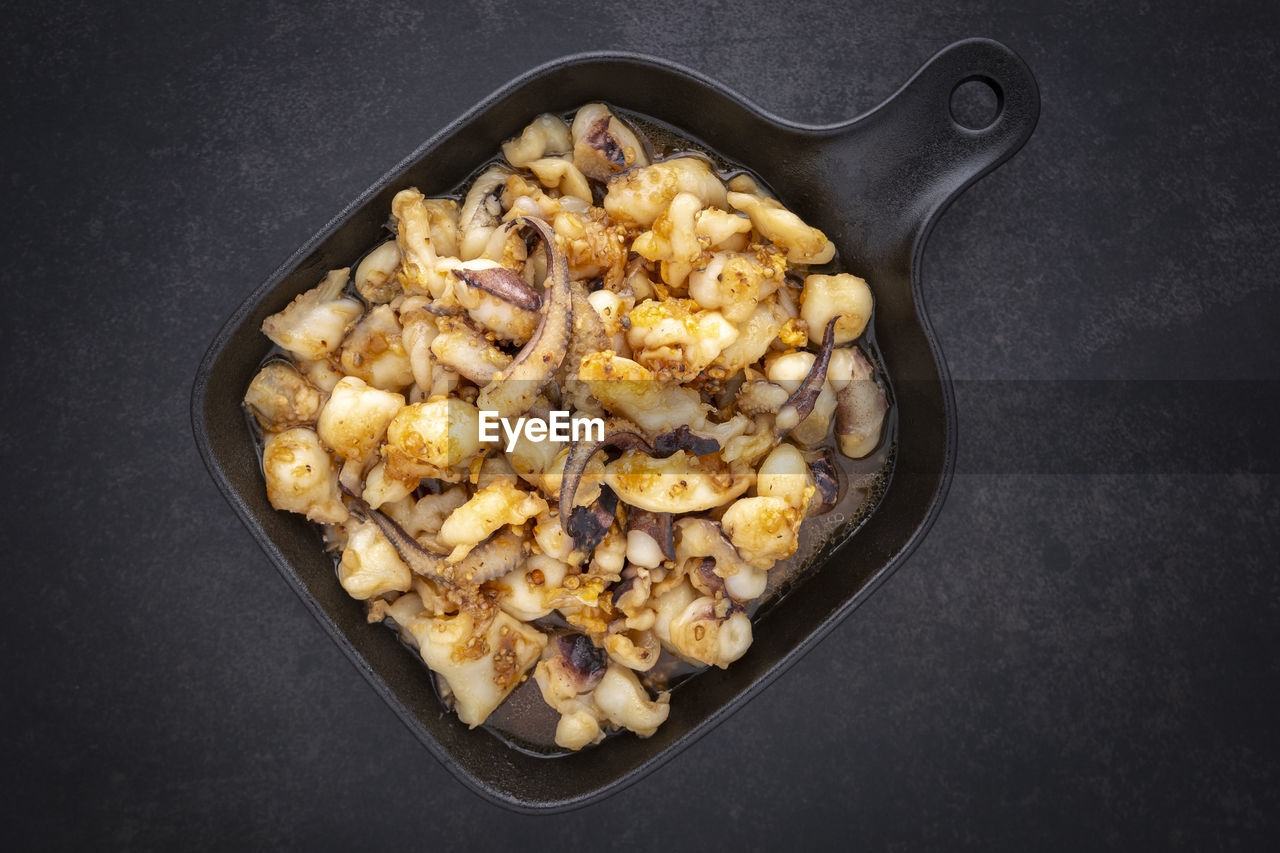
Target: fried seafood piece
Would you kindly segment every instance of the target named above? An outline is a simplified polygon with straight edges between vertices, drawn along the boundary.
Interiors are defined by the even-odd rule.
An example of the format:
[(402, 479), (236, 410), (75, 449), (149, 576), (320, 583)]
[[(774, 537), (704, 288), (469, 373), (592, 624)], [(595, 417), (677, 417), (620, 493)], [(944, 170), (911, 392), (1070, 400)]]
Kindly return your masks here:
[(413, 576), (410, 569), (401, 559), (395, 549), (372, 521), (363, 521), (350, 532), (338, 569), (339, 582), (352, 598), (364, 600), (394, 592), (405, 592), (411, 588)]
[(572, 539), (560, 523), (558, 511), (550, 507), (538, 516), (534, 529), (534, 537), (539, 550), (543, 553), (563, 561), (571, 560), (574, 549), (574, 544)]
[(753, 417), (766, 413), (776, 415), (790, 397), (790, 393), (780, 385), (763, 379), (748, 379), (743, 382), (736, 393), (736, 406), (741, 413)]
[(339, 362), (345, 375), (361, 378), (370, 385), (388, 391), (402, 391), (414, 381), (414, 374), (403, 339), (403, 330), (395, 312), (389, 305), (376, 305), (348, 332), (340, 351)]
[(453, 511), (445, 520), (439, 532), (438, 539), (445, 546), (453, 549), (448, 558), (448, 562), (457, 562), (497, 530), (507, 525), (519, 525), (547, 509), (547, 502), (536, 494), (517, 488), (510, 478), (502, 478), (479, 490), (465, 503)]
[(575, 115), (571, 130), (573, 145), (573, 164), (586, 176), (603, 180), (616, 173), (638, 166), (645, 166), (649, 162), (643, 143), (635, 132), (602, 103), (591, 103), (580, 108)]
[(712, 363), (711, 369), (719, 372), (726, 376), (732, 376), (760, 360), (779, 337), (789, 319), (785, 311), (775, 298), (768, 298), (758, 304), (744, 321), (737, 323), (738, 336), (721, 351)]
[(547, 643), (547, 637), (535, 628), (514, 618), (491, 604), (472, 602), (453, 615), (432, 616), (416, 593), (400, 597), (382, 612), (391, 617), (431, 670), (442, 678), (450, 693), (459, 719), (472, 728), (483, 723), (521, 681), (538, 659)]
[[(506, 459), (521, 479), (540, 490), (549, 497), (554, 498), (559, 494), (560, 472), (565, 464), (561, 459), (557, 467), (557, 458), (566, 448), (566, 442), (554, 440), (533, 441), (522, 430), (513, 441), (505, 434), (501, 439)], [(531, 416), (535, 420), (544, 420)]]
[(582, 360), (578, 377), (587, 384), (592, 395), (609, 411), (637, 425), (649, 435), (654, 436), (681, 426), (705, 422), (710, 407), (703, 403), (697, 391), (670, 381), (663, 381), (652, 371), (634, 361), (621, 357), (610, 351), (592, 353)]
[(585, 176), (572, 162), (556, 157), (544, 157), (528, 163), (527, 167), (545, 188), (555, 190), (562, 198), (566, 196), (575, 198), (589, 206), (593, 200), (590, 187)]
[(716, 666), (723, 669), (746, 653), (753, 640), (751, 621), (731, 599), (700, 595), (685, 576), (660, 594), (652, 604), (656, 614), (654, 629), (664, 648), (687, 662)]
[(545, 554), (531, 554), (524, 563), (486, 586), (495, 593), (498, 606), (517, 619), (528, 622), (548, 616), (554, 609), (551, 600), (569, 571), (569, 564)]
[(388, 240), (369, 252), (357, 267), (354, 280), (357, 291), (365, 301), (371, 304), (382, 304), (391, 302), (402, 290), (397, 275), (400, 269), (401, 259), (401, 249), (394, 240)]
[(342, 343), (348, 325), (365, 312), (359, 301), (343, 295), (343, 291), (349, 279), (350, 268), (331, 271), (318, 286), (299, 295), (283, 310), (266, 318), (262, 325), (262, 332), (273, 342), (297, 358), (304, 360), (320, 359), (335, 351)]
[(682, 156), (632, 169), (612, 177), (603, 202), (604, 209), (616, 221), (625, 225), (649, 228), (679, 193), (689, 193), (696, 197), (703, 207), (710, 206), (727, 209), (728, 205), (725, 186), (707, 161), (696, 157)]
[[(702, 200), (692, 193), (682, 192), (677, 194), (648, 230), (638, 234), (632, 245), (632, 251), (651, 263), (657, 263), (661, 279), (674, 290), (683, 288), (691, 273), (704, 269), (713, 255), (744, 252), (749, 247), (752, 224), (748, 217), (712, 206), (703, 206)], [(787, 263), (780, 253), (776, 253), (781, 264), (776, 274), (780, 277)], [(711, 273), (719, 281), (717, 270)], [(718, 303), (703, 307), (720, 307)], [(708, 288), (703, 286), (704, 295)]]
[(772, 496), (739, 497), (723, 514), (721, 522), (736, 550), (750, 563), (761, 568), (769, 568), (776, 562), (792, 555), (797, 550), (799, 530), (805, 516), (805, 509), (794, 506), (783, 498)]
[[(723, 444), (720, 456), (727, 463), (751, 466), (765, 456), (776, 445), (778, 440), (775, 428), (775, 419), (769, 415), (760, 414), (748, 420), (749, 426), (741, 434), (728, 438)], [(746, 420), (745, 415), (737, 416)]]
[(692, 193), (682, 192), (677, 194), (663, 212), (656, 217), (649, 230), (638, 235), (632, 243), (632, 251), (652, 262), (658, 262), (661, 276), (666, 283), (674, 287), (682, 287), (690, 273), (702, 258), (705, 250), (695, 230), (697, 214), (704, 208), (701, 199)]
[(533, 336), (539, 321), (540, 295), (526, 284), (515, 271), (486, 258), (461, 263), (450, 271), (454, 278), (453, 295), (455, 302), (464, 308), (475, 323), (498, 339), (524, 344)]
[(749, 247), (752, 227), (749, 217), (717, 207), (708, 206), (701, 209), (695, 217), (694, 234), (706, 250), (712, 252), (743, 252)]
[(743, 466), (728, 466), (714, 454), (694, 457), (682, 450), (660, 460), (640, 451), (627, 451), (605, 467), (604, 481), (624, 503), (653, 512), (687, 513), (711, 510), (724, 504), (745, 492), (752, 482), (751, 472)]
[(396, 223), (396, 241), (401, 253), (400, 283), (407, 293), (426, 293), (439, 300), (450, 281), (439, 268), (440, 260), (457, 256), (459, 245), (459, 218), (456, 202), (446, 199), (427, 199), (415, 188), (408, 188), (397, 193), (392, 200), (392, 213)]
[(310, 382), (326, 394), (331, 392), (334, 386), (344, 375), (329, 356), (316, 359), (297, 359), (296, 364), (298, 371)]
[(274, 508), (303, 514), (310, 520), (323, 523), (342, 523), (350, 515), (341, 498), (338, 480), (338, 470), (332, 458), (324, 449), (315, 431), (305, 427), (296, 427), (270, 436), (263, 446), (263, 468), (268, 499)]
[(627, 314), (630, 326), (627, 337), (636, 362), (660, 375), (684, 381), (695, 378), (738, 338), (738, 330), (717, 311), (701, 309), (693, 299), (669, 299), (643, 301)]
[(322, 442), (345, 460), (361, 461), (375, 455), (391, 421), (405, 404), (403, 395), (372, 387), (361, 379), (353, 376), (344, 376), (334, 388), (318, 417), (316, 430)]
[[(403, 500), (413, 492), (415, 484), (392, 478), (388, 473), (385, 460), (378, 460), (364, 475), (363, 487), (360, 491), (360, 497), (371, 509), (377, 509), (386, 504)], [(352, 492), (356, 491), (356, 486), (350, 486)]]
[(428, 348), (433, 357), (441, 364), (479, 385), (487, 384), (494, 375), (511, 364), (513, 358), (499, 349), (472, 325), (460, 317), (440, 316), (435, 319), (437, 333), (431, 340)]
[(846, 344), (858, 338), (863, 332), (871, 316), (873, 308), (872, 295), (864, 279), (845, 273), (835, 275), (810, 275), (806, 277), (802, 294), (801, 315), (807, 324), (810, 342), (820, 344), (824, 328), (832, 317), (837, 317), (834, 341), (837, 346)]
[(600, 683), (593, 692), (592, 698), (596, 706), (613, 725), (630, 730), (641, 737), (652, 736), (669, 715), (670, 694), (664, 692), (652, 700), (633, 671), (628, 668), (611, 663)]
[(544, 113), (535, 118), (523, 131), (519, 137), (502, 144), (502, 153), (510, 165), (517, 168), (525, 168), (535, 161), (550, 156), (571, 153), (573, 145), (569, 126), (559, 117), (549, 113)]
[(314, 424), (326, 399), (325, 394), (300, 374), (292, 364), (284, 361), (273, 361), (263, 367), (250, 383), (244, 398), (244, 403), (262, 429), (269, 432), (276, 432), (294, 427)]
[(456, 385), (457, 373), (439, 361), (431, 349), (431, 345), (439, 334), (437, 323), (438, 314), (434, 313), (431, 298), (424, 295), (414, 295), (400, 301), (398, 314), (403, 331), (402, 340), (408, 357), (416, 388), (411, 390), (411, 397), (415, 394), (422, 395), (410, 401), (417, 402), (435, 396), (448, 395)]
[(761, 301), (776, 291), (786, 272), (786, 259), (778, 252), (763, 248), (759, 251), (749, 253), (733, 252), (719, 252), (711, 256), (704, 266), (693, 271), (688, 280), (689, 297), (704, 309), (717, 310), (728, 320), (736, 325), (741, 324), (752, 315)]
[(837, 405), (835, 434), (842, 454), (851, 458), (864, 458), (879, 445), (883, 423), (889, 407), (885, 391), (875, 379), (873, 368), (857, 347), (834, 350), (828, 381), (837, 393)]
[(704, 517), (685, 517), (675, 523), (676, 542), (674, 559), (678, 568), (700, 594), (714, 597), (718, 595), (727, 596), (737, 602), (747, 602), (762, 595), (767, 585), (767, 567), (760, 567), (746, 560), (730, 540), (720, 522)]
[[(604, 321), (587, 294), (587, 288), (583, 282), (573, 281), (570, 285), (572, 315), (568, 345), (562, 361), (556, 373), (556, 380), (560, 388), (560, 401), (562, 405), (589, 416), (601, 414), (600, 407), (581, 378), (582, 361), (586, 357), (609, 348), (611, 339)], [(610, 293), (610, 291), (595, 291), (595, 293)]]
[(612, 290), (618, 287), (623, 278), (628, 257), (626, 231), (623, 227), (604, 223), (600, 208), (592, 208), (584, 212), (560, 209), (549, 219), (565, 254), (571, 279), (575, 281), (602, 279), (601, 287)]
[[(791, 431), (791, 435), (805, 447), (819, 443), (830, 434), (832, 418), (836, 409), (836, 395), (829, 382), (824, 380), (810, 413)], [(786, 389), (789, 393), (796, 390), (805, 380), (813, 369), (817, 356), (804, 350), (779, 355), (767, 361), (765, 373), (768, 380)]]
[(625, 528), (616, 517), (605, 532), (603, 537), (592, 553), (588, 571), (593, 576), (605, 578), (611, 583), (619, 581), (626, 561), (627, 543)]
[(645, 610), (651, 619), (645, 620), (628, 619), (623, 622), (623, 629), (605, 635), (602, 640), (603, 646), (611, 661), (636, 672), (648, 672), (657, 664), (661, 650), (661, 644), (655, 632), (651, 629), (652, 610)]
[(599, 321), (605, 337), (599, 349), (611, 349), (615, 352), (628, 357), (632, 354), (627, 340), (627, 327), (631, 321), (626, 316), (636, 303), (634, 299), (607, 289), (600, 289), (589, 292), (587, 300)]
[(445, 519), (468, 500), (467, 489), (461, 485), (456, 485), (437, 494), (428, 494), (416, 499), (408, 496), (401, 500), (389, 503), (382, 508), (385, 514), (394, 521), (410, 536), (424, 546), (434, 551), (446, 550), (436, 537)]
[(799, 217), (774, 199), (753, 194), (737, 192), (727, 192), (727, 202), (731, 206), (746, 213), (750, 218), (753, 226), (761, 235), (784, 250), (791, 264), (823, 264), (833, 259), (836, 248), (821, 231), (808, 225)]
[(808, 513), (817, 495), (817, 488), (809, 464), (802, 453), (791, 444), (784, 443), (777, 446), (764, 460), (757, 469), (755, 490), (757, 495), (780, 498), (791, 506)]
[(509, 168), (496, 163), (487, 169), (473, 182), (466, 195), (458, 219), (459, 234), (458, 257), (464, 260), (470, 260), (481, 256), (494, 233), (501, 224), (503, 211), (502, 196), (507, 179), (513, 174)]
[(586, 635), (577, 632), (559, 635), (544, 648), (542, 659), (534, 670), (534, 678), (546, 703), (561, 714), (555, 737), (557, 745), (567, 749), (577, 750), (603, 739), (606, 724), (631, 730), (641, 737), (650, 737), (669, 716), (669, 694), (665, 693), (652, 700), (631, 669), (612, 662)]
[(531, 340), (522, 347), (509, 366), (498, 372), (480, 391), (476, 399), (483, 409), (495, 411), (502, 418), (518, 417), (533, 406), (544, 388), (554, 377), (565, 357), (565, 352), (569, 345), (572, 315), (572, 299), (567, 264), (563, 253), (557, 248), (555, 234), (545, 222), (535, 218), (519, 218), (506, 227), (528, 227), (542, 244), (547, 261), (541, 301), (541, 320)]
[[(505, 223), (522, 216), (539, 218), (551, 223), (562, 212), (585, 214), (590, 212), (590, 203), (572, 195), (554, 196), (545, 191), (540, 182), (532, 182), (523, 175), (513, 174), (506, 178), (500, 197), (501, 208), (506, 212), (501, 216)], [(493, 256), (495, 260), (506, 260), (491, 250), (496, 248), (491, 239), (485, 249), (484, 256)]]
[[(729, 552), (705, 530), (692, 528), (693, 520), (681, 520), (682, 546), (693, 553), (716, 558), (715, 574), (726, 578), (729, 594), (741, 601), (745, 586), (753, 588), (746, 598), (754, 598), (764, 591), (764, 577), (754, 578), (751, 569), (766, 570), (795, 553), (799, 543), (799, 531), (817, 491), (804, 456), (792, 445), (784, 443), (773, 449), (760, 465), (756, 473), (755, 496), (737, 498), (721, 515), (718, 529), (732, 547)], [(746, 572), (743, 578), (734, 578), (740, 569)], [(737, 560), (726, 559), (730, 552)]]
[(744, 655), (753, 641), (752, 625), (746, 613), (736, 607), (730, 599), (702, 596), (695, 599), (671, 618), (667, 625), (668, 635), (667, 646), (680, 657), (724, 669)]
[[(674, 559), (673, 518), (670, 513), (655, 513), (632, 507), (628, 514), (627, 541), (626, 556), (630, 569), (651, 569), (659, 567), (665, 559)], [(647, 573), (640, 577), (641, 582), (648, 577)]]
[(468, 467), (483, 447), (479, 439), (479, 413), (475, 405), (454, 397), (434, 397), (426, 401), (405, 406), (398, 411), (388, 426), (386, 440), (380, 452), (387, 463), (387, 476), (414, 484), (426, 476), (456, 483), (465, 478)]

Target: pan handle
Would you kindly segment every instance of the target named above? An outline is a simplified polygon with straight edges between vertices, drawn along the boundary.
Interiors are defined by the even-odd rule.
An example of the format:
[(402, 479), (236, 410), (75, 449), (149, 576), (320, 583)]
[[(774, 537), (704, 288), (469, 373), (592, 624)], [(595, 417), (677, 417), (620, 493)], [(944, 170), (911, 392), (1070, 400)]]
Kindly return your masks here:
[[(1029, 68), (1012, 50), (995, 41), (976, 38), (953, 43), (932, 57), (900, 90), (873, 111), (833, 130), (835, 136), (825, 148), (830, 172), (861, 193), (870, 214), (851, 224), (861, 249), (874, 258), (905, 249), (913, 253), (939, 213), (966, 187), (1013, 155), (1031, 135), (1039, 116), (1039, 91)], [(952, 112), (953, 95), (962, 85), (976, 81), (995, 91), (996, 113), (987, 126), (975, 130), (958, 123)]]

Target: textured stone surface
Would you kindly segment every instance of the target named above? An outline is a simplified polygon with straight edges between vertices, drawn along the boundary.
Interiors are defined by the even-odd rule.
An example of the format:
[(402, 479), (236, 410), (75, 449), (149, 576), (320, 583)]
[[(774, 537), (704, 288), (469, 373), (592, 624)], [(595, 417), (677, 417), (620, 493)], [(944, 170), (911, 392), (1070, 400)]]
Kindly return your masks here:
[[(246, 293), (359, 191), (483, 95), (529, 67), (567, 53), (609, 47), (653, 53), (716, 77), (776, 114), (818, 124), (849, 118), (885, 99), (932, 53), (959, 37), (989, 35), (1019, 51), (1039, 78), (1043, 102), (1041, 125), (1023, 152), (961, 197), (935, 228), (922, 268), (931, 318), (957, 380), (1280, 379), (1278, 258), (1276, 13), (1270, 4), (961, 4), (700, 3), (520, 6), (489, 2), (448, 8), (386, 0), (357, 13), (333, 3), (193, 4), (48, 3), (11, 13), (0, 39), (5, 79), (2, 234), (11, 296), (3, 322), (0, 445), (7, 561), (0, 778), (6, 835), (27, 846), (400, 848), (463, 840), (477, 848), (667, 845), (703, 849), (843, 843), (868, 849), (1248, 848), (1277, 833), (1280, 672), (1280, 486), (1273, 464), (1225, 452), (1206, 468), (1181, 463), (1071, 469), (1036, 462), (1034, 441), (1018, 436), (1019, 464), (996, 465), (990, 446), (1005, 439), (978, 392), (960, 394), (961, 472), (932, 535), (887, 586), (769, 690), (634, 790), (578, 812), (535, 820), (481, 802), (431, 759), (326, 638), (222, 500), (194, 452), (187, 413), (190, 384), (206, 343)], [(1215, 441), (1222, 424), (1185, 423), (1188, 444)], [(1263, 384), (1255, 438), (1276, 411)], [(1176, 445), (1177, 425), (1161, 422), (1160, 440)]]

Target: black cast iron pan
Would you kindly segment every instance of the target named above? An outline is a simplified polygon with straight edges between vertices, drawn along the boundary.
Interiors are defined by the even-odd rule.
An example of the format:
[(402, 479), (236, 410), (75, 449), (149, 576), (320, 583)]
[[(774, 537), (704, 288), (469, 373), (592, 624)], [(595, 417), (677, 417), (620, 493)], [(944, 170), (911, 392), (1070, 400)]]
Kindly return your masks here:
[[(1035, 81), (1021, 59), (999, 43), (976, 39), (956, 43), (937, 54), (882, 106), (853, 120), (821, 127), (797, 125), (772, 116), (705, 76), (667, 62), (633, 54), (594, 53), (571, 56), (536, 69), (506, 85), (434, 137), (347, 207), (251, 294), (221, 330), (200, 366), (193, 393), (193, 426), (199, 449), (223, 493), (321, 624), (416, 736), (456, 777), (489, 799), (521, 811), (559, 810), (587, 803), (632, 783), (705, 733), (791, 665), (874, 591), (903, 561), (930, 526), (947, 490), (954, 449), (954, 407), (947, 372), (923, 311), (919, 264), (925, 239), (938, 215), (965, 187), (1012, 155), (1030, 137), (1040, 105)], [(386, 628), (365, 623), (363, 605), (344, 593), (314, 528), (299, 515), (274, 511), (266, 499), (255, 448), (239, 403), (270, 344), (258, 331), (263, 319), (318, 282), (329, 268), (345, 266), (381, 239), (393, 193), (412, 184), (429, 196), (450, 191), (539, 112), (566, 112), (595, 99), (666, 122), (761, 176), (791, 208), (834, 240), (845, 268), (868, 279), (875, 295), (874, 331), (892, 388), (897, 422), (896, 469), (876, 511), (848, 543), (758, 619), (753, 647), (727, 670), (707, 671), (680, 688), (668, 720), (653, 738), (619, 737), (579, 754), (550, 760), (522, 754), (483, 730), (471, 731), (442, 709), (421, 665)], [(987, 128), (973, 132), (956, 123), (950, 109), (953, 90), (973, 79), (984, 82), (997, 94), (997, 116)]]

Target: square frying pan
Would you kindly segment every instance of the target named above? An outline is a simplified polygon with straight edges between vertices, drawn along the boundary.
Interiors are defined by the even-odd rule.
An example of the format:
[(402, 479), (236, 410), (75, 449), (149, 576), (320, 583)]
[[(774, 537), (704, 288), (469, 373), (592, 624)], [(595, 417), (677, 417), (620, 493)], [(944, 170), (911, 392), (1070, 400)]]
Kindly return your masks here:
[[(197, 373), (192, 396), (193, 429), (199, 450), (223, 494), (315, 617), (374, 688), (433, 755), (458, 779), (491, 801), (525, 812), (557, 811), (584, 805), (633, 783), (703, 735), (780, 675), (874, 592), (899, 567), (929, 529), (947, 492), (955, 448), (955, 409), (948, 373), (924, 312), (919, 268), (924, 243), (939, 214), (966, 187), (1014, 154), (1030, 136), (1039, 117), (1039, 91), (1027, 66), (1007, 46), (973, 38), (943, 48), (882, 105), (852, 120), (825, 126), (804, 126), (773, 116), (722, 85), (696, 72), (663, 60), (629, 53), (585, 53), (550, 62), (511, 81), (441, 131), (354, 200), (244, 300), (214, 339)], [(470, 730), (442, 706), (421, 663), (388, 629), (366, 623), (363, 603), (346, 596), (314, 527), (300, 515), (275, 511), (267, 501), (255, 445), (241, 407), (243, 393), (270, 347), (259, 326), (332, 269), (348, 265), (383, 238), (392, 195), (413, 185), (429, 196), (449, 193), (492, 157), (500, 142), (516, 135), (540, 112), (564, 113), (597, 99), (672, 127), (704, 148), (757, 173), (790, 208), (836, 243), (844, 270), (867, 278), (875, 297), (874, 332), (896, 410), (894, 469), (876, 510), (857, 530), (828, 543), (801, 582), (757, 613), (754, 645), (729, 670), (709, 669), (678, 687), (668, 721), (648, 740), (625, 734), (581, 753), (547, 759), (514, 749), (483, 729)], [(975, 80), (995, 95), (994, 117), (981, 129), (966, 128), (952, 114), (953, 93)]]

